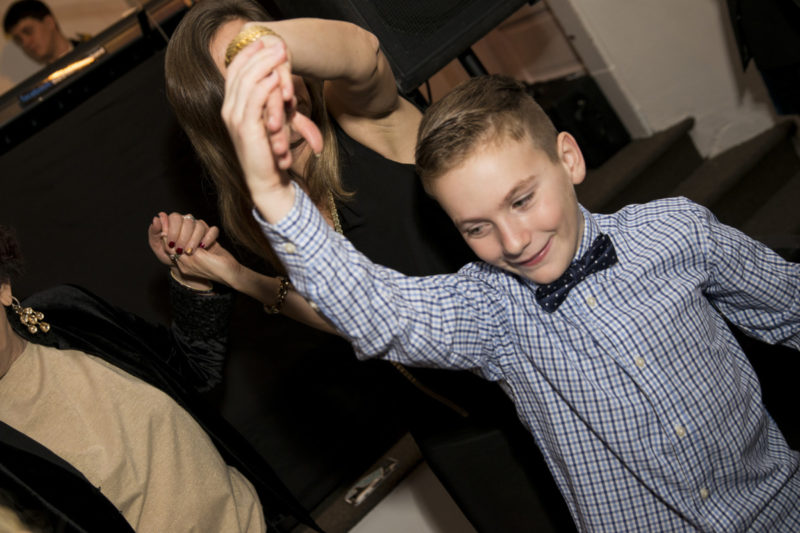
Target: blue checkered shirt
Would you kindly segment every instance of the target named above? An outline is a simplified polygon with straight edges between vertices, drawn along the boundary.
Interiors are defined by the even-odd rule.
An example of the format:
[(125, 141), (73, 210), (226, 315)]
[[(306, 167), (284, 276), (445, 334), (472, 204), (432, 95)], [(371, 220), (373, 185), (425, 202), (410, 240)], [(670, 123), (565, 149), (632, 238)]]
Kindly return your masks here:
[(554, 314), (545, 313), (534, 300), (536, 284), (482, 262), (470, 263), (456, 274), (413, 278), (371, 263), (325, 223), (308, 198), (298, 188), (293, 210), (273, 227), (254, 214), (288, 270), (294, 286), (350, 339), (360, 358), (380, 357), (411, 365), (471, 370), (501, 385), (515, 403), (520, 418), (534, 435), (580, 530), (618, 532), (715, 531), (800, 532), (800, 461), (764, 408), (757, 376), (723, 320), (723, 315), (755, 337), (800, 348), (800, 265), (786, 262), (764, 246), (716, 220), (707, 210), (681, 197), (628, 207), (613, 215), (593, 215), (583, 210), (585, 226), (578, 257), (601, 231), (611, 237), (620, 262), (578, 284)]

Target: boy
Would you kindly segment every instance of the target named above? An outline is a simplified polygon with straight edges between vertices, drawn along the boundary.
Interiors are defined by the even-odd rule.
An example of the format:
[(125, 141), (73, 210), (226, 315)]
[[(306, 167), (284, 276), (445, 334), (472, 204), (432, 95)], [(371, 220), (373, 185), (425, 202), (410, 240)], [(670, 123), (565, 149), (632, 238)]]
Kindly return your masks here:
[[(416, 163), (427, 190), (439, 201), (482, 262), (468, 264), (458, 274), (412, 279), (369, 262), (328, 226), (300, 188), (255, 154), (269, 142), (260, 115), (226, 115), (254, 200), (256, 217), (287, 269), (296, 288), (351, 341), (360, 357), (381, 357), (412, 365), (468, 369), (501, 384), (514, 401), (520, 417), (536, 438), (580, 531), (800, 531), (800, 462), (764, 408), (756, 375), (725, 323), (724, 316), (754, 336), (800, 349), (800, 265), (789, 263), (732, 228), (719, 224), (707, 210), (681, 198), (628, 207), (613, 215), (593, 215), (579, 206), (573, 189), (585, 176), (584, 161), (573, 137), (558, 132), (519, 83), (499, 76), (470, 79), (428, 110), (420, 126)], [(261, 141), (247, 138), (261, 127)]]

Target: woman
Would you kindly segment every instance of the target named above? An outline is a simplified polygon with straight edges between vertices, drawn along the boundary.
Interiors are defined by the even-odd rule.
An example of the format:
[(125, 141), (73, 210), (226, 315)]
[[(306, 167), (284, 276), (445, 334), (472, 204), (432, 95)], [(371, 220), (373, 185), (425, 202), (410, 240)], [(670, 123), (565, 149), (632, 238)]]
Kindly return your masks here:
[[(413, 276), (455, 271), (472, 255), (444, 213), (425, 194), (413, 169), (414, 148), (421, 112), (398, 94), (392, 72), (374, 35), (347, 22), (312, 19), (295, 19), (257, 23), (268, 17), (256, 4), (243, 0), (198, 3), (187, 13), (170, 40), (165, 61), (167, 94), (179, 120), (216, 185), (223, 226), (234, 239), (281, 270), (251, 215), (252, 204), (237, 158), (231, 135), (269, 135), (280, 163), (309, 194), (331, 223), (371, 259)], [(536, 449), (501, 390), (468, 374), (414, 370), (413, 382), (425, 391), (427, 385), (437, 391), (423, 398), (408, 423), (426, 459), (473, 523), (483, 531), (526, 531), (531, 525), (523, 519), (536, 497), (529, 481), (542, 473), (524, 464)], [(291, 84), (297, 99), (271, 101), (265, 111), (266, 131), (246, 132), (227, 129), (220, 112), (229, 117), (247, 111), (233, 95), (245, 83), (259, 84), (254, 78), (263, 80), (259, 91), (271, 83)], [(265, 278), (258, 289), (243, 289), (243, 280), (231, 280), (232, 286), (258, 298), (273, 312), (286, 297), (282, 312), (295, 318), (315, 315), (305, 302), (274, 278)], [(510, 448), (506, 465), (486, 448), (471, 448), (463, 443), (493, 441), (500, 448)], [(319, 143), (304, 127), (302, 115), (307, 114), (322, 131), (321, 154)], [(227, 50), (232, 40), (239, 74), (234, 79), (228, 76)], [(288, 131), (280, 130), (280, 114), (287, 108), (294, 127)], [(492, 518), (481, 520), (479, 506)], [(191, 260), (195, 266), (202, 261), (202, 253)], [(438, 396), (443, 391), (459, 405)], [(424, 386), (416, 380), (424, 375)]]
[[(0, 226), (0, 301), (8, 309), (0, 315), (0, 485), (35, 508), (56, 515), (51, 519), (81, 531), (174, 531), (179, 530), (266, 531), (266, 523), (276, 524), (281, 514), (291, 514), (314, 525), (267, 466), (221, 418), (206, 410), (197, 394), (219, 380), (225, 352), (231, 294), (215, 292), (207, 280), (183, 278), (168, 258), (161, 259), (173, 268), (170, 290), (176, 317), (171, 329), (157, 326), (114, 307), (77, 286), (61, 286), (38, 293), (21, 303), (12, 295), (12, 281), (23, 269), (20, 249), (10, 229)], [(196, 239), (213, 250), (216, 230), (211, 230), (202, 222), (175, 214), (170, 218), (181, 247)], [(149, 235), (151, 247), (157, 252), (162, 248), (162, 231), (154, 231)]]
[[(436, 206), (420, 193), (413, 169), (414, 147), (421, 112), (398, 94), (391, 70), (373, 34), (347, 22), (313, 19), (270, 21), (269, 28), (279, 35), (291, 57), (291, 72), (297, 95), (296, 110), (309, 116), (322, 129), (323, 145), (321, 157), (311, 157), (313, 151), (298, 132), (291, 135), (291, 174), (306, 188), (332, 222), (337, 214), (344, 231), (357, 245), (364, 232), (363, 244), (380, 256), (388, 256), (386, 230), (399, 224), (394, 233), (401, 236), (397, 247), (414, 256), (400, 261), (409, 269), (449, 271), (460, 266), (468, 253), (466, 246), (434, 242), (428, 232), (458, 236)], [(224, 95), (224, 56), (228, 43), (248, 21), (266, 20), (267, 14), (255, 3), (245, 0), (225, 0), (217, 2), (201, 2), (190, 9), (172, 36), (165, 57), (167, 94), (178, 118), (217, 187), (222, 223), (228, 235), (258, 255), (269, 254), (269, 248), (250, 216), (251, 205), (232, 143), (220, 116)], [(413, 207), (404, 202), (424, 203), (423, 215), (435, 218), (428, 227), (408, 227)], [(399, 181), (410, 190), (392, 190), (393, 182)], [(416, 239), (404, 235), (412, 232), (424, 234)], [(377, 234), (383, 243), (372, 242)], [(338, 200), (334, 208), (330, 196)], [(374, 227), (362, 231), (366, 224)]]

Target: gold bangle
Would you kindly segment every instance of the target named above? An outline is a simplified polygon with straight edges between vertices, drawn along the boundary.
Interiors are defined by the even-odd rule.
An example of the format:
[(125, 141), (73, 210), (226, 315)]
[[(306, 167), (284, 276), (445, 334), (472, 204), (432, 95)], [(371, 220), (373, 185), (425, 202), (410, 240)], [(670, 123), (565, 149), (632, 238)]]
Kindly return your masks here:
[(246, 28), (239, 32), (227, 47), (225, 57), (225, 66), (228, 67), (236, 55), (245, 47), (263, 37), (272, 36), (281, 37), (275, 32), (266, 26), (260, 25), (254, 25)]
[(176, 277), (174, 271), (170, 267), (169, 272), (173, 280), (183, 287), (194, 292), (199, 293), (213, 293), (213, 286), (209, 289), (199, 289), (191, 286)]
[(291, 287), (291, 281), (286, 277), (280, 276), (276, 278), (280, 281), (277, 296), (276, 303), (271, 306), (264, 304), (264, 311), (270, 314), (279, 314), (287, 297), (288, 292)]

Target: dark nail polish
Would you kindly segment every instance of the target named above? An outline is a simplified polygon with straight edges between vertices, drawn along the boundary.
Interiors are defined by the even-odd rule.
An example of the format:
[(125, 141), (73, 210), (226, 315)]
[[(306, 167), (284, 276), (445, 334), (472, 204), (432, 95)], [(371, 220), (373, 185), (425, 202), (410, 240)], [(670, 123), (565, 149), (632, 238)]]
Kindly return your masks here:
[(201, 242), (202, 243), (199, 243), (198, 247), (202, 249), (206, 248), (205, 247), (205, 244)]
[(172, 241), (168, 243), (169, 248), (174, 248), (175, 244), (175, 242), (172, 242)]
[(183, 253), (183, 249), (179, 247), (179, 248), (176, 249), (176, 253), (179, 255), (181, 255)]

